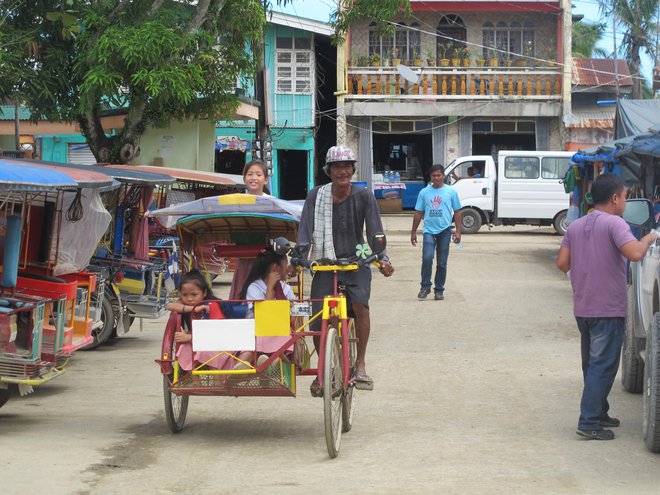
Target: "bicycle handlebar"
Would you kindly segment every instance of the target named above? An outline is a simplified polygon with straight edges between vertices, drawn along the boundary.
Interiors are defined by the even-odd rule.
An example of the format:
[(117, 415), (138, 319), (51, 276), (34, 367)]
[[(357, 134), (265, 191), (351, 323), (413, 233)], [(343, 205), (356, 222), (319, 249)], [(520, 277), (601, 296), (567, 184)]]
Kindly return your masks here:
[(334, 260), (328, 259), (310, 260), (303, 258), (291, 258), (290, 263), (291, 261), (292, 266), (297, 267), (307, 268), (313, 271), (315, 266), (330, 266), (349, 267), (352, 265), (359, 267), (373, 263), (382, 259), (382, 255), (374, 254), (364, 259), (358, 259), (354, 260), (346, 259), (338, 259)]

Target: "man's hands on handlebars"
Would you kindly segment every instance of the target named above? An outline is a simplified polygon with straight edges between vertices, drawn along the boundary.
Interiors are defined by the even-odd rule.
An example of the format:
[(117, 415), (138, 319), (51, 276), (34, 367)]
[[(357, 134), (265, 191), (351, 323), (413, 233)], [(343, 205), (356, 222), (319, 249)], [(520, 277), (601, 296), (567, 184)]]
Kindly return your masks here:
[(384, 260), (380, 262), (380, 266), (379, 269), (382, 274), (386, 277), (387, 277), (391, 276), (394, 272), (394, 268), (392, 264), (388, 260)]

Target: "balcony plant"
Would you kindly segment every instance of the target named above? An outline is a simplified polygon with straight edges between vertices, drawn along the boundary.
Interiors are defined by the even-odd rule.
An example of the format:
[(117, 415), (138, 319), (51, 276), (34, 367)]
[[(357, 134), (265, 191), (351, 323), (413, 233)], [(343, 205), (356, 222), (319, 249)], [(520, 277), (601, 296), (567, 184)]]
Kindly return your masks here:
[(470, 48), (465, 46), (464, 47), (460, 47), (460, 57), (462, 61), (464, 67), (469, 67), (471, 62), (471, 57)]
[(432, 67), (436, 66), (436, 59), (434, 55), (434, 53), (432, 49), (427, 49), (427, 66)]
[(391, 65), (395, 67), (401, 64), (400, 53), (400, 52), (399, 48), (393, 48), (391, 51)]
[(369, 58), (371, 66), (373, 67), (377, 67), (381, 65), (381, 58), (380, 54), (376, 53), (372, 53)]
[(487, 55), (490, 67), (497, 67), (499, 64), (499, 59), (498, 52), (495, 48), (493, 43), (489, 43), (487, 51)]
[(553, 47), (549, 47), (544, 51), (544, 55), (545, 63), (548, 67), (554, 68), (556, 65), (556, 58), (555, 51)]
[(357, 57), (357, 63), (359, 67), (367, 67), (369, 64), (369, 57), (363, 54), (359, 54)]
[(450, 60), (447, 58), (453, 47), (452, 42), (442, 44), (438, 45), (438, 49), (440, 60), (440, 66), (446, 67), (450, 65)]
[(479, 67), (483, 67), (485, 64), (485, 58), (481, 55), (476, 57), (476, 65)]
[(414, 46), (413, 49), (413, 65), (416, 66), (422, 66), (423, 62), (421, 58), (421, 51), (419, 46)]

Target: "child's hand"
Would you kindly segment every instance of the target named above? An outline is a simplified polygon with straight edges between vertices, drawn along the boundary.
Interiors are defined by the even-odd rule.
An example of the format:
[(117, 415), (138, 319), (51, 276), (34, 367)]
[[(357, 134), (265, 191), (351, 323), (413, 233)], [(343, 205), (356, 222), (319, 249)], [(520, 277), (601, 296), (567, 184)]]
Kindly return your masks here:
[(281, 279), (281, 275), (279, 271), (277, 268), (273, 268), (267, 275), (264, 280), (267, 286), (273, 288)]
[(206, 304), (202, 304), (195, 307), (193, 311), (197, 314), (202, 313), (207, 313), (210, 311), (210, 307)]
[(175, 331), (174, 340), (177, 343), (187, 343), (192, 341), (192, 336), (191, 334), (180, 331), (176, 332)]

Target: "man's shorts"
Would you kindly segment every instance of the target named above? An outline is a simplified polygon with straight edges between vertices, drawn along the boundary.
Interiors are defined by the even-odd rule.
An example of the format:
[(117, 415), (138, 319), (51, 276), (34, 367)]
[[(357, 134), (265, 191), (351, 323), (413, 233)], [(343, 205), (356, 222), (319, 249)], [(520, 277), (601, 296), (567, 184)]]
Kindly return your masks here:
[[(353, 317), (352, 303), (362, 304), (368, 308), (370, 296), (372, 276), (371, 270), (369, 266), (362, 266), (357, 271), (343, 272), (338, 272), (338, 281), (340, 285), (344, 285), (347, 298), (347, 303), (349, 316)], [(310, 295), (311, 299), (320, 299), (333, 293), (333, 288), (334, 272), (318, 272), (314, 276), (312, 281)], [(319, 313), (324, 305), (322, 301), (312, 303), (313, 314)], [(311, 331), (320, 331), (320, 319), (316, 319), (310, 326)]]

